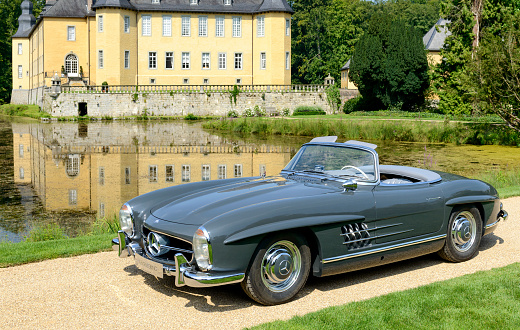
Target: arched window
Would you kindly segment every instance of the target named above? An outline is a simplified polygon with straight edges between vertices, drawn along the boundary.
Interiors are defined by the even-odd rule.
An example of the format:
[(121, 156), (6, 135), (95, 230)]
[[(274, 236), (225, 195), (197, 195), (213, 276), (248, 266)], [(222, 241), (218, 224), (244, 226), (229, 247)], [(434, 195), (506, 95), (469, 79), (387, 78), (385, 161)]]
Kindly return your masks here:
[(65, 70), (67, 74), (72, 75), (77, 75), (78, 73), (78, 61), (77, 56), (73, 54), (70, 54), (66, 56), (65, 63)]

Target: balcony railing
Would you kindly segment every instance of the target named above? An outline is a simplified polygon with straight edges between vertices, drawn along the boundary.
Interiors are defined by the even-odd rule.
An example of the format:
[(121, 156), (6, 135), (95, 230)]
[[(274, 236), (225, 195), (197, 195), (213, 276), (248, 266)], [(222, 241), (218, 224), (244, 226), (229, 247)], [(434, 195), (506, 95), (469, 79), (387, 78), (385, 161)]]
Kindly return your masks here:
[(217, 93), (230, 92), (234, 90), (235, 86), (240, 90), (240, 93), (265, 93), (274, 92), (283, 93), (306, 92), (324, 92), (328, 85), (136, 85), (113, 85), (101, 86), (61, 86), (62, 93), (112, 93), (116, 94), (127, 93), (133, 94), (138, 93), (142, 94), (183, 93)]

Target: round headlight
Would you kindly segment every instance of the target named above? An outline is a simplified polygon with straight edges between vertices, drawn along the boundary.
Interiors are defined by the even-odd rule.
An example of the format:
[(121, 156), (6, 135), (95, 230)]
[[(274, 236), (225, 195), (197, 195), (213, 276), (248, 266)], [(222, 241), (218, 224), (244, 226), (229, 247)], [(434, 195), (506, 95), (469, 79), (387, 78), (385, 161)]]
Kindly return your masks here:
[(132, 237), (134, 233), (134, 226), (132, 216), (132, 211), (131, 207), (127, 204), (125, 203), (121, 208), (119, 212), (119, 219), (121, 227), (122, 230), (130, 237)]
[(206, 271), (212, 269), (212, 250), (210, 242), (210, 238), (208, 233), (204, 227), (200, 227), (195, 233), (193, 239), (193, 246), (194, 256), (198, 266), (202, 271)]

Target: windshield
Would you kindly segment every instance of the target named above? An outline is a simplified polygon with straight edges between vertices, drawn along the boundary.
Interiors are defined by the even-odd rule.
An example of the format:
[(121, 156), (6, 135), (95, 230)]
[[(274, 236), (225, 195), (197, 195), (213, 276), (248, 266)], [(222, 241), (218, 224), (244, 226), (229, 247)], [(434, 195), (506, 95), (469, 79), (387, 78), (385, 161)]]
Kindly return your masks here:
[(324, 145), (304, 145), (291, 161), (284, 169), (286, 171), (309, 172), (314, 172), (321, 173), (337, 177), (356, 177), (368, 181), (375, 181), (375, 156), (371, 151), (348, 147)]

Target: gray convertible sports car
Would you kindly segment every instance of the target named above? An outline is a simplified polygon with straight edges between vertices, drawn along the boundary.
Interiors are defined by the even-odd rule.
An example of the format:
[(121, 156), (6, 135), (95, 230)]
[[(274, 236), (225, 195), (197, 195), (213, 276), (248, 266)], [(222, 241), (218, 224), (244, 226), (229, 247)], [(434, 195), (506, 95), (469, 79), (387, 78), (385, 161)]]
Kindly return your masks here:
[(320, 277), (376, 266), (435, 252), (448, 261), (459, 262), (470, 259), (477, 253), (481, 237), (492, 232), (500, 220), (508, 218), (495, 189), (487, 183), (451, 174), (403, 166), (379, 165), (376, 145), (355, 141), (336, 143), (336, 137), (319, 137), (304, 145), (278, 176), (219, 180), (186, 184), (158, 190), (135, 198), (124, 204), (120, 211), (121, 230), (113, 243), (120, 257), (134, 256), (137, 267), (157, 277), (174, 276), (176, 286), (201, 287), (240, 283), (247, 295), (259, 303), (269, 305), (283, 303), (293, 298), (303, 286), (310, 274)]

